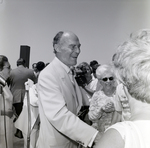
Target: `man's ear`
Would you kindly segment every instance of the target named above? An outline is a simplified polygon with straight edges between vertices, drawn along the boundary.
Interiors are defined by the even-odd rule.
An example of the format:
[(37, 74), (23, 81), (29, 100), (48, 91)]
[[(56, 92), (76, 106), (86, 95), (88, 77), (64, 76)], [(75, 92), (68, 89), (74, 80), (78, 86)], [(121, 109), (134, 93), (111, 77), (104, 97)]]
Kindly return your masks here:
[(55, 44), (54, 46), (54, 50), (57, 52), (60, 52), (60, 48), (59, 44)]

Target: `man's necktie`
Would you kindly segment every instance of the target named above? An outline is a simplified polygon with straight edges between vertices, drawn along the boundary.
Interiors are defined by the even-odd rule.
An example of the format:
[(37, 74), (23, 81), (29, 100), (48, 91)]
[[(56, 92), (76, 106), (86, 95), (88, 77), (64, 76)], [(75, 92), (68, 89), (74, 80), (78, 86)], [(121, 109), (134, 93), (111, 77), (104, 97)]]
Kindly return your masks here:
[(79, 88), (76, 87), (78, 87), (74, 76), (74, 70), (72, 69), (70, 69), (69, 74), (69, 76), (74, 88), (76, 97), (76, 103), (78, 107), (79, 101), (78, 103), (78, 98), (77, 93)]
[(69, 75), (70, 79), (73, 84), (74, 86), (75, 84), (74, 72), (73, 68), (70, 68)]

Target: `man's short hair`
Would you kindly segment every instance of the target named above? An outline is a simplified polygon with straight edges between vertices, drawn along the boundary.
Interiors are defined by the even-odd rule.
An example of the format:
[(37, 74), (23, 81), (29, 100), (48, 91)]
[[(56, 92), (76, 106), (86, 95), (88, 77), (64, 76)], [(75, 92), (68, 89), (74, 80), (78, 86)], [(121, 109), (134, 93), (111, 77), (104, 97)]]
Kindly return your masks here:
[(94, 60), (90, 62), (90, 66), (92, 67), (92, 66), (97, 64), (99, 63), (95, 60)]
[(37, 61), (36, 68), (39, 72), (40, 71), (44, 69), (45, 67), (45, 63), (41, 61), (39, 61), (38, 63)]
[(17, 66), (22, 65), (24, 66), (25, 64), (25, 60), (23, 58), (19, 58), (17, 61)]
[[(62, 31), (61, 31), (57, 33), (53, 39), (53, 48), (54, 46), (54, 45), (59, 43), (62, 36), (64, 32)], [(54, 53), (56, 53), (55, 47), (54, 49)]]
[(60, 31), (60, 33), (59, 31), (53, 39), (53, 48), (54, 46), (54, 45), (59, 43), (62, 36), (64, 32), (62, 31)]

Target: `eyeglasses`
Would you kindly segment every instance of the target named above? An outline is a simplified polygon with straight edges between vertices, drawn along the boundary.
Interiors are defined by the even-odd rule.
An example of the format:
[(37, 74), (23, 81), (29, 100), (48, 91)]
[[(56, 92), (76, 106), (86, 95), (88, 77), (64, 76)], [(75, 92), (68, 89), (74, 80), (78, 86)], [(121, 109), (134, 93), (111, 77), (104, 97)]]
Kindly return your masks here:
[(112, 77), (108, 77), (110, 78), (106, 77), (104, 78), (100, 79), (104, 81), (104, 82), (108, 81), (109, 78), (109, 81), (113, 81), (115, 79)]

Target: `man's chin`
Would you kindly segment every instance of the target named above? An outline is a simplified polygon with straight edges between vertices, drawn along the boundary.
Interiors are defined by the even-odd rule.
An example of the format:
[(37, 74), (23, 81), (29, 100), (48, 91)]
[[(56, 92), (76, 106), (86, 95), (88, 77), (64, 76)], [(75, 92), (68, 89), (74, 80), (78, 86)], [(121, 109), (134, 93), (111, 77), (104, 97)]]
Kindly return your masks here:
[(77, 58), (73, 58), (75, 59), (71, 62), (75, 65), (77, 64)]
[(71, 62), (73, 63), (69, 65), (71, 66), (74, 66), (78, 63), (76, 62)]

